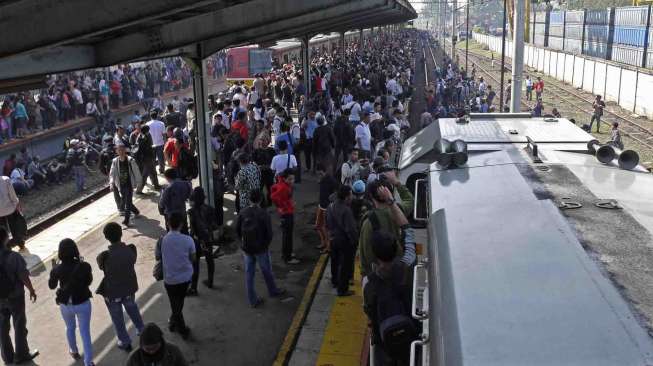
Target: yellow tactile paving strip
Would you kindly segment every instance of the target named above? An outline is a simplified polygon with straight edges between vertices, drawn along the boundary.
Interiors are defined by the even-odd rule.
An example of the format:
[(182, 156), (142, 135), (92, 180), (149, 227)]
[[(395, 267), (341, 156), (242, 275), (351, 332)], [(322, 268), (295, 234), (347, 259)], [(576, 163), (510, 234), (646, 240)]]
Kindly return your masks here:
[(349, 288), (354, 291), (354, 295), (346, 297), (336, 297), (333, 304), (327, 326), (325, 330), (320, 352), (316, 364), (318, 366), (357, 366), (361, 365), (361, 356), (366, 346), (366, 336), (368, 320), (363, 310), (363, 298), (360, 274), (358, 270), (359, 266), (359, 262), (357, 258), (355, 267), (354, 284)]

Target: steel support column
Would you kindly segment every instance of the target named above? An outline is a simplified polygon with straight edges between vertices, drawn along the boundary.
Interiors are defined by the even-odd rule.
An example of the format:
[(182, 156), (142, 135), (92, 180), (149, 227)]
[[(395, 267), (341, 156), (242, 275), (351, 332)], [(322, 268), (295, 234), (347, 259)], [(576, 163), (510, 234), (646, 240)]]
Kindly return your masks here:
[(340, 49), (341, 62), (344, 64), (346, 60), (346, 48), (345, 35), (345, 31), (341, 31), (339, 35), (340, 35), (339, 39)]
[(363, 51), (364, 42), (364, 38), (363, 29), (359, 29), (359, 51)]
[(311, 88), (310, 65), (310, 35), (305, 35), (301, 37), (302, 49), (301, 48), (302, 55), (302, 71), (306, 93), (307, 99), (310, 94)]
[[(204, 76), (206, 75), (206, 63), (203, 59), (189, 59), (192, 66), (194, 103), (196, 116), (195, 129), (197, 132), (197, 151), (199, 159), (199, 175), (200, 185), (204, 190), (208, 200), (208, 204), (213, 205), (214, 199), (213, 185), (212, 152), (212, 147), (210, 139), (211, 119), (209, 116), (210, 112), (208, 109), (208, 85)], [(201, 54), (200, 49), (197, 53)]]

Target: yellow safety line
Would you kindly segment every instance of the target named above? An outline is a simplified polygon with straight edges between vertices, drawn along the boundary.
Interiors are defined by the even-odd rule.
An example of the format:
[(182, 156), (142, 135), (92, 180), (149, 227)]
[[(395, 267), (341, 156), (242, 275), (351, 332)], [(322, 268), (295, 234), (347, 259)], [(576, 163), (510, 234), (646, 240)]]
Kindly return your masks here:
[(296, 312), (275, 360), (273, 364), (275, 366), (282, 366), (286, 365), (297, 341), (300, 332), (309, 310), (327, 262), (328, 256), (324, 254), (320, 256), (307, 285), (301, 302)]
[[(357, 366), (361, 365), (361, 356), (366, 346), (366, 337), (368, 320), (366, 315), (363, 310), (363, 299), (360, 272), (355, 269), (354, 284), (351, 288), (355, 294), (347, 297), (337, 297), (332, 307), (328, 323), (325, 330), (321, 349), (316, 364), (318, 366)], [(357, 258), (355, 268), (358, 268), (359, 261)]]

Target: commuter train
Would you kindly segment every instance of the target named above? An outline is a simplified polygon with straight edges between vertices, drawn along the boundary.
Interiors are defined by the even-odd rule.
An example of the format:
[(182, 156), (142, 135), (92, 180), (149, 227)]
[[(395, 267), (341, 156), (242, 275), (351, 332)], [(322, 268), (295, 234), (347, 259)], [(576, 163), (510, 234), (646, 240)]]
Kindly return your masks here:
[[(301, 58), (301, 42), (294, 40), (283, 40), (268, 48), (260, 48), (257, 46), (235, 47), (227, 50), (227, 82), (232, 83), (239, 81), (245, 81), (250, 86), (256, 74), (269, 72), (272, 68), (274, 64), (280, 65), (292, 62), (300, 62)], [(318, 35), (312, 38), (310, 42), (311, 52), (318, 52), (321, 54), (329, 53), (338, 48), (338, 44), (340, 39), (340, 35), (336, 33), (325, 35)], [(359, 32), (347, 32), (345, 35), (345, 41), (350, 42), (358, 40)], [(366, 34), (369, 30), (363, 32)]]
[[(647, 331), (650, 327), (653, 269), (652, 233), (653, 229), (653, 176), (639, 164), (636, 156), (599, 143), (590, 135), (566, 119), (532, 118), (527, 114), (472, 114), (463, 119), (440, 119), (406, 140), (400, 153), (400, 178), (415, 194), (414, 219), (426, 228), (416, 229), (417, 242), (423, 247), (421, 258), (414, 271), (413, 316), (423, 324), (422, 336), (411, 346), (411, 365), (493, 365), (512, 366), (535, 365), (653, 365), (653, 342)], [(447, 141), (460, 140), (454, 153)]]
[(529, 16), (529, 30), (528, 41), (537, 46), (566, 51), (576, 54), (582, 54), (598, 58), (619, 62), (638, 67), (653, 68), (653, 35), (651, 30), (653, 15), (650, 5), (587, 10), (561, 11), (534, 11)]

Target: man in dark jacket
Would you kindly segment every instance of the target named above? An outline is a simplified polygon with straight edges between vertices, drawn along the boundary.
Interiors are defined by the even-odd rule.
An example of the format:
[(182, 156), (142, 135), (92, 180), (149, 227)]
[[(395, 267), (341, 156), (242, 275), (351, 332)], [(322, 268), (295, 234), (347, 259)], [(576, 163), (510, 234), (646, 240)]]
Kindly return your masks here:
[(331, 244), (331, 263), (332, 285), (337, 288), (338, 296), (348, 296), (352, 294), (349, 290), (349, 282), (353, 274), (353, 267), (357, 244), (358, 236), (357, 223), (355, 219), (351, 208), (352, 196), (352, 190), (350, 186), (344, 185), (339, 188), (335, 202), (331, 203), (328, 208), (326, 222), (330, 234)]
[(313, 155), (316, 160), (316, 164), (322, 164), (326, 166), (333, 167), (332, 161), (333, 159), (333, 150), (335, 146), (335, 137), (332, 128), (328, 125), (323, 117), (319, 117), (317, 120), (318, 126), (314, 132), (313, 137)]
[(333, 130), (335, 137), (335, 162), (334, 166), (339, 166), (340, 157), (342, 154), (342, 162), (346, 161), (350, 153), (354, 146), (355, 140), (355, 134), (353, 125), (349, 121), (349, 109), (346, 109), (341, 116), (336, 119)]
[(158, 206), (160, 214), (164, 216), (167, 230), (169, 230), (168, 225), (168, 220), (171, 214), (177, 213), (182, 215), (184, 222), (182, 226), (181, 232), (188, 235), (188, 225), (186, 217), (186, 201), (190, 198), (191, 192), (191, 183), (179, 178), (177, 174), (177, 170), (173, 168), (169, 168), (164, 173), (164, 175), (169, 184), (163, 191), (160, 197)]
[(237, 217), (236, 226), (237, 235), (242, 239), (242, 249), (244, 253), (245, 260), (246, 282), (248, 300), (251, 306), (255, 308), (261, 305), (264, 301), (256, 295), (254, 283), (254, 278), (256, 270), (256, 262), (258, 261), (259, 267), (264, 278), (270, 297), (276, 297), (282, 295), (286, 290), (277, 287), (274, 278), (270, 261), (269, 247), (273, 234), (271, 226), (271, 219), (266, 210), (260, 207), (262, 196), (260, 190), (255, 190), (250, 193), (250, 205), (242, 210)]
[[(22, 363), (34, 359), (38, 354), (38, 350), (30, 351), (27, 340), (28, 331), (26, 327), (25, 296), (24, 287), (28, 288), (32, 302), (36, 302), (37, 296), (30, 280), (26, 262), (20, 254), (11, 250), (7, 245), (9, 241), (9, 234), (4, 227), (0, 227), (0, 266), (4, 273), (2, 286), (6, 292), (6, 297), (0, 300), (0, 348), (2, 359), (5, 364)], [(15, 349), (9, 334), (12, 323), (15, 331)]]
[(142, 180), (138, 187), (137, 186), (136, 194), (143, 194), (143, 190), (148, 176), (155, 190), (161, 190), (155, 168), (155, 151), (154, 151), (152, 138), (149, 132), (149, 125), (143, 125), (139, 134), (136, 140), (136, 151), (134, 156), (141, 171)]
[(122, 235), (122, 229), (119, 224), (112, 222), (105, 225), (103, 232), (104, 236), (110, 243), (109, 248), (98, 255), (97, 262), (99, 267), (104, 273), (104, 277), (96, 291), (99, 295), (103, 296), (119, 341), (117, 347), (129, 353), (132, 349), (131, 339), (126, 329), (123, 314), (123, 307), (129, 316), (139, 333), (143, 330), (144, 324), (138, 306), (135, 301), (135, 294), (138, 290), (138, 283), (136, 273), (134, 269), (137, 257), (136, 246), (132, 244), (128, 245), (121, 241)]
[(188, 366), (188, 363), (179, 348), (175, 345), (165, 341), (162, 330), (155, 323), (148, 323), (143, 330), (140, 337), (140, 347), (131, 353), (127, 361), (126, 366), (149, 366), (153, 365), (168, 366)]

